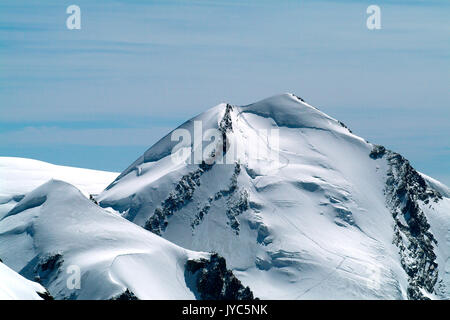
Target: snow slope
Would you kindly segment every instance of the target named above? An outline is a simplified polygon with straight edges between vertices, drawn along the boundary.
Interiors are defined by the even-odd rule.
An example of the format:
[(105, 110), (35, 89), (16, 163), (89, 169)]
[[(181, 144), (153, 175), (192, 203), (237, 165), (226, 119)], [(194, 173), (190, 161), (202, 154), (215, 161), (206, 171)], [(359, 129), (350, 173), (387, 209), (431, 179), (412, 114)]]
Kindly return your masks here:
[(80, 189), (86, 195), (100, 193), (111, 181), (117, 177), (118, 173), (86, 169), (55, 165), (41, 161), (23, 158), (9, 157), (0, 157), (0, 218), (15, 206), (20, 199), (27, 193), (51, 179), (57, 179), (65, 181), (74, 185)]
[(30, 281), (26, 279), (2, 263), (0, 263), (0, 300), (42, 300), (41, 296), (38, 295), (38, 292), (45, 295), (46, 291), (40, 284)]
[[(184, 276), (185, 266), (188, 259), (208, 258), (209, 254), (192, 252), (179, 247), (143, 229), (115, 214), (104, 210), (85, 197), (73, 186), (59, 180), (51, 180), (26, 195), (0, 222), (0, 255), (5, 263), (29, 279), (39, 278), (41, 282), (56, 299), (108, 299), (115, 298), (128, 291), (141, 299), (194, 299), (194, 293), (187, 287)], [(78, 290), (75, 276), (78, 269), (80, 273), (80, 285)]]
[[(443, 185), (421, 177), (406, 160), (389, 151), (373, 154), (376, 146), (355, 135), (342, 123), (330, 117), (291, 94), (283, 94), (243, 107), (221, 104), (190, 120), (179, 127), (195, 135), (195, 122), (201, 122), (203, 129), (216, 129), (223, 133), (222, 139), (215, 141), (214, 164), (192, 164), (198, 149), (207, 147), (212, 141), (172, 141), (170, 133), (149, 149), (116, 179), (97, 199), (103, 207), (111, 207), (127, 219), (186, 249), (201, 251), (215, 251), (225, 257), (237, 276), (262, 299), (367, 299), (450, 298), (449, 274), (450, 201)], [(173, 149), (181, 155), (184, 150), (184, 162), (174, 162), (171, 155)], [(272, 129), (278, 129), (278, 142), (271, 133)], [(225, 164), (220, 164), (223, 149), (227, 160)]]

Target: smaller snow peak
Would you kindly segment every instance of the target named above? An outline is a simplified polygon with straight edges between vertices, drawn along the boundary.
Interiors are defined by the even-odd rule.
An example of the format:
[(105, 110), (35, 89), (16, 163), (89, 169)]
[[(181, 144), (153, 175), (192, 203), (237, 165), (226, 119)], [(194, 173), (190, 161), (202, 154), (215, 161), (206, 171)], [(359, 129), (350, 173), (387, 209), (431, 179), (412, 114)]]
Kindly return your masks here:
[(58, 199), (58, 197), (66, 196), (71, 194), (78, 193), (80, 197), (84, 197), (80, 191), (77, 188), (70, 184), (60, 180), (52, 179), (38, 187), (26, 195), (6, 214), (4, 218), (20, 213), (26, 210), (41, 206), (45, 203), (52, 194), (56, 194)]
[(55, 179), (50, 179), (50, 180), (38, 187), (28, 194), (21, 200), (25, 202), (28, 198), (28, 196), (37, 195), (46, 195), (51, 193), (55, 191), (56, 192), (62, 193), (66, 194), (74, 191), (82, 193), (76, 188), (76, 187), (71, 184), (61, 180)]

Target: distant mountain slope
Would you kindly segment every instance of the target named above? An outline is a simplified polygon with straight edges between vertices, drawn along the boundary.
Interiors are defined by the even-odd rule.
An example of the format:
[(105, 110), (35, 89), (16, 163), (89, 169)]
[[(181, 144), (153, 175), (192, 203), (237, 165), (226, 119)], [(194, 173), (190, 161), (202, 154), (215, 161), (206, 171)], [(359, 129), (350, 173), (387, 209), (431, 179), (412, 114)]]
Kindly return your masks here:
[(51, 179), (57, 179), (65, 181), (74, 185), (80, 189), (86, 195), (100, 193), (109, 183), (117, 177), (118, 173), (94, 170), (63, 166), (55, 165), (41, 161), (23, 158), (11, 157), (0, 157), (0, 218), (15, 206), (15, 204), (27, 193)]
[[(150, 148), (97, 197), (101, 206), (114, 209), (127, 219), (185, 248), (201, 251), (215, 251), (224, 256), (238, 277), (253, 290), (256, 296), (268, 299), (397, 299), (450, 298), (450, 201), (447, 187), (415, 171), (403, 157), (354, 135), (343, 123), (332, 118), (292, 94), (283, 94), (243, 107), (221, 104), (190, 120), (178, 128), (195, 136), (197, 123), (201, 123), (203, 131), (214, 128), (222, 133), (210, 154), (215, 163), (192, 163), (199, 151), (212, 144), (208, 137), (198, 141), (172, 139), (171, 133)], [(174, 162), (172, 156), (174, 147), (184, 161)], [(223, 155), (227, 164), (218, 164)], [(273, 129), (277, 130), (278, 139), (271, 134)]]
[(7, 264), (29, 279), (38, 279), (56, 299), (187, 299), (202, 298), (202, 278), (186, 269), (188, 263), (198, 265), (195, 270), (203, 270), (222, 275), (216, 284), (233, 299), (252, 298), (251, 291), (243, 287), (226, 268), (224, 259), (221, 265), (207, 263), (213, 257), (208, 253), (193, 252), (179, 247), (162, 238), (155, 235), (113, 213), (107, 212), (85, 197), (73, 186), (59, 180), (51, 180), (26, 195), (0, 222), (0, 255)]

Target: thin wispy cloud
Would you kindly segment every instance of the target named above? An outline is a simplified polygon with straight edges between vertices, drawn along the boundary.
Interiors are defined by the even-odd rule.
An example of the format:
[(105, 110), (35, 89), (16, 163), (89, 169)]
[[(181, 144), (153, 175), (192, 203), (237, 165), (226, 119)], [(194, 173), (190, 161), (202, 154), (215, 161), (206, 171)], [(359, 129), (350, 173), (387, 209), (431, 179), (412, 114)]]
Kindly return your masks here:
[[(382, 30), (370, 31), (365, 26), (369, 1), (201, 1), (75, 1), (82, 11), (82, 29), (75, 31), (67, 30), (65, 24), (67, 3), (48, 0), (37, 2), (5, 0), (0, 5), (0, 123), (0, 148), (3, 154), (18, 152), (19, 145), (32, 144), (38, 139), (25, 136), (34, 132), (49, 149), (56, 143), (50, 136), (58, 129), (58, 144), (83, 143), (92, 147), (91, 136), (100, 135), (103, 146), (122, 154), (123, 143), (148, 138), (146, 148), (163, 135), (159, 128), (174, 128), (181, 122), (221, 102), (244, 105), (281, 92), (293, 92), (352, 127), (362, 136), (379, 143), (395, 147), (423, 171), (438, 178), (450, 175), (450, 169), (443, 163), (439, 166), (433, 159), (446, 152), (450, 135), (448, 127), (439, 120), (432, 130), (421, 129), (423, 136), (420, 149), (430, 155), (425, 160), (417, 154), (413, 141), (416, 136), (409, 128), (422, 125), (423, 113), (430, 113), (441, 119), (446, 116), (450, 99), (448, 88), (450, 38), (448, 1), (377, 1), (382, 9)], [(88, 128), (71, 127), (71, 121), (94, 124)], [(378, 112), (383, 116), (372, 121), (364, 115)], [(127, 119), (128, 123), (116, 131), (117, 119)], [(177, 118), (172, 124), (160, 121), (169, 117)], [(411, 110), (398, 117), (395, 110)], [(109, 139), (105, 127), (115, 131)], [(388, 120), (390, 116), (398, 122), (397, 127)], [(44, 160), (53, 161), (47, 152)], [(143, 126), (142, 118), (149, 119)]]

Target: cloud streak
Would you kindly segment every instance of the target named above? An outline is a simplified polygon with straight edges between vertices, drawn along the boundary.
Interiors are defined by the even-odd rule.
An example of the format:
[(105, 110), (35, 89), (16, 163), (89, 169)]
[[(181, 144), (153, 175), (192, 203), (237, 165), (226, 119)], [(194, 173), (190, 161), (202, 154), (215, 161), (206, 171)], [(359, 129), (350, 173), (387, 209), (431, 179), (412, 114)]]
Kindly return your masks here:
[(0, 133), (0, 145), (8, 146), (17, 145), (27, 146), (28, 145), (36, 146), (43, 145), (70, 145), (93, 146), (114, 146), (118, 147), (125, 146), (142, 146), (143, 151), (165, 135), (170, 132), (172, 128), (158, 127), (146, 129), (142, 128), (113, 128), (91, 129), (71, 129), (55, 127), (25, 127), (27, 128)]
[[(353, 128), (355, 132), (372, 141), (391, 146), (406, 156), (423, 171), (433, 176), (434, 171), (450, 177), (448, 153), (449, 130), (446, 124), (450, 99), (448, 84), (450, 50), (448, 20), (449, 1), (426, 1), (380, 0), (382, 15), (382, 30), (369, 32), (366, 27), (366, 8), (372, 2), (351, 0), (341, 1), (142, 1), (129, 0), (117, 1), (76, 1), (82, 12), (82, 30), (69, 32), (65, 26), (67, 3), (51, 0), (33, 2), (21, 0), (3, 0), (0, 7), (0, 150), (15, 152), (21, 156), (40, 157), (39, 150), (46, 150), (45, 160), (92, 167), (81, 150), (85, 146), (86, 154), (105, 159), (96, 159), (95, 165), (110, 163), (109, 167), (119, 171), (128, 159), (118, 164), (119, 156), (128, 151), (127, 146), (145, 149), (180, 123), (221, 102), (244, 105), (278, 93), (293, 92)], [(108, 158), (91, 150), (101, 146), (108, 149)], [(59, 157), (52, 160), (52, 148), (57, 144)], [(70, 152), (76, 147), (80, 155), (76, 160)], [(177, 119), (162, 123), (160, 119)], [(85, 125), (73, 125), (73, 120)]]

